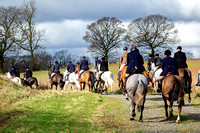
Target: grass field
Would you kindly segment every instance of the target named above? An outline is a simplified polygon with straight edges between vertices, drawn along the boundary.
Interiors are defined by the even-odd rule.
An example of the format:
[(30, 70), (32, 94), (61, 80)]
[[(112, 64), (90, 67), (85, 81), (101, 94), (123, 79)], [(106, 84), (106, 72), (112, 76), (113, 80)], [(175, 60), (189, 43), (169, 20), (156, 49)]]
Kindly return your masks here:
[[(7, 80), (5, 75), (1, 75), (0, 80), (0, 132), (123, 132), (126, 127), (126, 120), (130, 118), (126, 115), (129, 110), (128, 108), (116, 99), (89, 92), (87, 87), (85, 91), (79, 92), (71, 92), (70, 87), (71, 86), (67, 86), (67, 90), (63, 92), (59, 91), (49, 89), (49, 87), (47, 71), (41, 71), (37, 72), (33, 72), (33, 76), (37, 77), (40, 87), (39, 89), (31, 89), (27, 87), (23, 87), (10, 82), (11, 81)], [(200, 60), (188, 60), (188, 66), (192, 73), (193, 81), (192, 85), (193, 89), (192, 97), (192, 101), (199, 109), (200, 99), (200, 88), (193, 86), (196, 84), (198, 71), (200, 70)], [(114, 82), (115, 80), (114, 89), (117, 94), (119, 89), (117, 85), (117, 74), (119, 68), (117, 64), (109, 65), (109, 69), (114, 75)], [(132, 132), (137, 130), (131, 129)]]

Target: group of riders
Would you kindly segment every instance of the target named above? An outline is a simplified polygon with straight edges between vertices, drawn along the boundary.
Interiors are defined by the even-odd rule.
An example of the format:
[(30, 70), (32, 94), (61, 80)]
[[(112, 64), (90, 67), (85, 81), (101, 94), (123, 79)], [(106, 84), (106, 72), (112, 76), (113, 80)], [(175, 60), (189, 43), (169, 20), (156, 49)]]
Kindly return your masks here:
[[(128, 77), (133, 74), (138, 73), (144, 74), (148, 81), (150, 81), (148, 74), (149, 71), (150, 73), (152, 64), (153, 62), (156, 67), (156, 69), (161, 68), (162, 68), (163, 71), (162, 71), (158, 80), (160, 84), (162, 83), (162, 79), (167, 75), (170, 73), (171, 74), (175, 75), (179, 75), (178, 70), (176, 69), (183, 68), (187, 68), (186, 60), (187, 60), (186, 56), (184, 52), (182, 52), (182, 47), (180, 46), (177, 47), (177, 51), (174, 55), (174, 59), (172, 56), (171, 58), (171, 52), (170, 50), (166, 50), (164, 53), (165, 57), (166, 58), (162, 59), (159, 57), (159, 54), (155, 54), (155, 59), (152, 55), (152, 54), (149, 55), (148, 64), (147, 62), (148, 71), (145, 70), (143, 57), (141, 55), (135, 44), (131, 44), (130, 47), (130, 51), (129, 53), (127, 52), (128, 48), (126, 47), (123, 48), (124, 52), (121, 54), (120, 63), (122, 64), (119, 70), (118, 76), (118, 80), (120, 80), (120, 75), (121, 71), (124, 66), (127, 66), (125, 78), (125, 84), (126, 84)], [(126, 92), (126, 88), (125, 86), (123, 92)], [(160, 89), (157, 91), (160, 91), (162, 85), (160, 85)]]
[[(19, 73), (16, 69), (15, 66), (12, 66), (12, 67), (10, 71), (10, 75), (13, 77), (19, 77)], [(27, 78), (32, 77), (33, 74), (29, 67), (27, 67), (25, 72), (24, 75), (24, 79), (29, 79)]]
[[(162, 59), (158, 56), (160, 55), (156, 53), (154, 58), (150, 53), (147, 65), (148, 69), (147, 71), (145, 70), (143, 57), (141, 55), (135, 44), (131, 44), (130, 47), (130, 51), (128, 54), (128, 48), (126, 47), (123, 48), (124, 52), (121, 54), (120, 61), (121, 65), (119, 69), (118, 75), (118, 79), (120, 82), (120, 73), (124, 66), (127, 66), (125, 77), (125, 85), (129, 76), (136, 73), (140, 73), (144, 75), (147, 79), (149, 82), (150, 80), (148, 72), (150, 72), (152, 63), (156, 66), (156, 69), (160, 68), (164, 71), (162, 71), (159, 78), (158, 79), (159, 83), (162, 83), (162, 79), (168, 74), (170, 73), (174, 75), (178, 75), (178, 70), (176, 69), (182, 68), (186, 68), (188, 67), (186, 61), (187, 60), (186, 56), (184, 52), (182, 52), (182, 47), (180, 46), (177, 47), (177, 51), (174, 55), (174, 59), (171, 55), (171, 51), (167, 49), (164, 53), (165, 57), (166, 58)], [(89, 70), (88, 62), (85, 56), (83, 56), (81, 62), (77, 62), (75, 66), (70, 59), (68, 62), (67, 69), (68, 73), (67, 75), (67, 79), (68, 81), (69, 74), (74, 72), (75, 71), (75, 67), (78, 66), (80, 67), (79, 77), (85, 71)], [(102, 57), (100, 61), (96, 55), (95, 60), (95, 67), (97, 71), (98, 69), (98, 75), (97, 80), (101, 80), (100, 76), (103, 72), (108, 71), (108, 63), (109, 62), (105, 61), (105, 57)], [(53, 70), (50, 81), (51, 83), (52, 78), (55, 73), (60, 73), (60, 67), (57, 61), (56, 61), (52, 68)], [(29, 79), (27, 78), (32, 77), (32, 71), (31, 71), (28, 66), (24, 75), (24, 78)], [(13, 66), (11, 70), (10, 71), (11, 76), (17, 76), (18, 74), (14, 66)], [(126, 88), (125, 86), (122, 92), (126, 92)]]

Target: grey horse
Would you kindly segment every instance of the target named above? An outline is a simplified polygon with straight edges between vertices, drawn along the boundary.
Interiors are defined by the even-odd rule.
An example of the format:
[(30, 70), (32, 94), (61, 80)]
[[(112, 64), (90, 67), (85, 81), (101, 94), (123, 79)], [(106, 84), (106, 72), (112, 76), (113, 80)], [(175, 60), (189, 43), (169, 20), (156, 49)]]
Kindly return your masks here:
[(142, 113), (141, 114), (139, 120), (140, 121), (144, 121), (142, 120), (143, 116), (143, 113), (145, 100), (147, 92), (148, 82), (145, 76), (141, 74), (134, 74), (132, 75), (128, 78), (126, 85), (127, 93), (127, 94), (130, 99), (131, 99), (131, 104), (130, 102), (131, 106), (132, 116), (130, 119), (130, 120), (134, 120), (134, 118), (136, 115), (135, 110), (135, 106), (138, 105), (138, 111)]

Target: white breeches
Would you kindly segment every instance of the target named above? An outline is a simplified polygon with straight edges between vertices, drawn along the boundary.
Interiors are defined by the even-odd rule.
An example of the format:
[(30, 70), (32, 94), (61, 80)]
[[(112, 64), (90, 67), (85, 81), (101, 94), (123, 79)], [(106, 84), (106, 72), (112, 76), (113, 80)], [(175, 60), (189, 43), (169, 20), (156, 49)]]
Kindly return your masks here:
[(120, 72), (126, 64), (122, 64), (119, 70)]

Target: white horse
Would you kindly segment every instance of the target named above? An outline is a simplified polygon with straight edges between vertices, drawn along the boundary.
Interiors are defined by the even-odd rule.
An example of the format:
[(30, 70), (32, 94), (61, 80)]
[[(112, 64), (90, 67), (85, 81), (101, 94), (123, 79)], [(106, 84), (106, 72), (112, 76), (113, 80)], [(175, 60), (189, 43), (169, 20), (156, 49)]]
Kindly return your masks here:
[(11, 76), (10, 72), (5, 73), (7, 74), (7, 78), (11, 80), (11, 81), (16, 83), (20, 85), (22, 85), (22, 81), (19, 77), (15, 77)]
[(72, 91), (74, 91), (74, 85), (78, 86), (77, 87), (77, 90), (80, 91), (80, 87), (78, 79), (78, 72), (76, 75), (74, 72), (69, 74), (68, 81), (67, 79), (67, 75), (68, 71), (66, 70), (63, 75), (63, 80), (65, 80), (64, 91), (66, 87), (70, 82)]
[(154, 85), (153, 90), (156, 91), (156, 82), (158, 82), (158, 78), (159, 78), (162, 71), (162, 68), (154, 65), (156, 64), (154, 63), (151, 64), (152, 76), (153, 83)]
[[(97, 84), (96, 89), (99, 83), (100, 85), (100, 90), (102, 95), (103, 88), (105, 84), (105, 94), (109, 94), (108, 93), (107, 91), (110, 85), (111, 91), (111, 92), (115, 92), (113, 90), (113, 86), (114, 80), (113, 75), (111, 71), (106, 71), (104, 72), (100, 75), (100, 79), (102, 80), (98, 81), (97, 82)], [(100, 72), (99, 71), (95, 69), (96, 70), (92, 69), (90, 70), (93, 71), (96, 77), (97, 80), (99, 78), (99, 76), (98, 78)]]
[(146, 77), (142, 74), (134, 74), (130, 76), (127, 81), (126, 86), (127, 94), (130, 99), (131, 99), (131, 104), (130, 102), (131, 106), (132, 116), (130, 119), (130, 120), (134, 120), (134, 118), (136, 115), (135, 110), (135, 106), (138, 105), (138, 111), (142, 111), (141, 112), (140, 116), (139, 121), (142, 121), (144, 106), (146, 96), (147, 92), (148, 82)]

